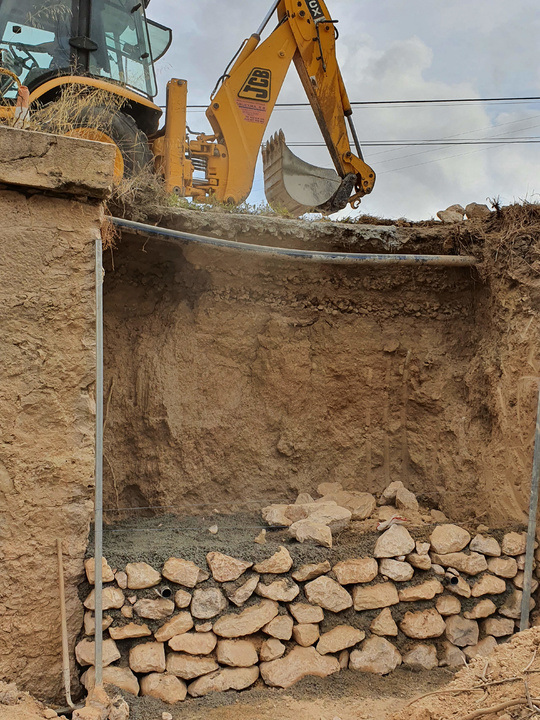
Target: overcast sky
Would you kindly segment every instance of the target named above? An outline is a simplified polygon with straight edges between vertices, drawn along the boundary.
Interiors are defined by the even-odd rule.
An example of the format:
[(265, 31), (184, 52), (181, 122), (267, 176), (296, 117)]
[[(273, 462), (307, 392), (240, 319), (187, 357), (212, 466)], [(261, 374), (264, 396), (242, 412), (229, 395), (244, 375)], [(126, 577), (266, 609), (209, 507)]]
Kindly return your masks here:
[[(536, 0), (412, 0), (326, 0), (330, 13), (339, 23), (338, 57), (351, 101), (540, 96), (540, 14)], [(489, 146), (364, 148), (365, 159), (378, 174), (373, 194), (362, 201), (361, 212), (392, 218), (428, 219), (453, 203), (486, 202), (486, 198), (500, 197), (504, 204), (520, 199), (540, 200), (540, 145)], [(211, 89), (243, 39), (256, 30), (270, 5), (270, 0), (197, 0), (196, 4), (175, 0), (151, 0), (148, 16), (173, 28), (173, 47), (158, 65), (158, 82), (163, 89), (170, 76), (188, 79), (190, 104), (207, 103)], [(442, 139), (447, 137), (472, 138), (539, 136), (540, 102), (504, 104), (462, 104), (457, 106), (375, 107), (355, 109), (355, 120), (361, 141)], [(288, 141), (322, 141), (310, 109), (276, 109), (268, 127), (268, 135), (282, 127)], [(279, 102), (306, 102), (293, 65)], [(324, 148), (292, 148), (297, 155), (315, 164), (331, 167), (331, 159)], [(263, 202), (262, 171), (259, 165), (250, 202)], [(209, 131), (203, 111), (188, 115), (190, 128)]]

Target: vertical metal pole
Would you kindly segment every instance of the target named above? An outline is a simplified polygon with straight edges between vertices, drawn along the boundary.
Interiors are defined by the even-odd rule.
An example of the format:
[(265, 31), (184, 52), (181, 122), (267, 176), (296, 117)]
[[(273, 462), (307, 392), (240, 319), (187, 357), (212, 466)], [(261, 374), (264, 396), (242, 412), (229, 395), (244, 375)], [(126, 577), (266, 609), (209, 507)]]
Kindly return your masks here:
[(102, 687), (103, 634), (102, 629), (103, 610), (102, 605), (102, 566), (103, 544), (103, 277), (102, 254), (102, 239), (100, 235), (96, 239), (95, 266), (96, 298), (96, 431), (95, 454), (95, 518), (94, 523), (95, 545), (94, 553), (95, 561), (95, 686)]
[(526, 553), (520, 623), (520, 631), (526, 630), (529, 626), (529, 607), (531, 592), (535, 539), (537, 520), (537, 511), (539, 491), (540, 469), (540, 385), (539, 387), (537, 414), (531, 485)]

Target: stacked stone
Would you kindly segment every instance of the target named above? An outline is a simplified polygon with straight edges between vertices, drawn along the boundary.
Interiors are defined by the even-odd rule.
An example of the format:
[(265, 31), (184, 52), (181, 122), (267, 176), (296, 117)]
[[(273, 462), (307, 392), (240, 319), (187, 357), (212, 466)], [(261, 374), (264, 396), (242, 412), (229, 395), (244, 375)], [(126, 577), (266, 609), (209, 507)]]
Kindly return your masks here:
[[(170, 557), (159, 572), (144, 562), (128, 563), (123, 571), (113, 571), (103, 559), (103, 599), (105, 636), (103, 647), (104, 680), (135, 694), (149, 695), (170, 703), (219, 691), (248, 689), (260, 678), (268, 686), (286, 688), (308, 675), (325, 677), (343, 668), (385, 675), (400, 665), (427, 669), (464, 664), (465, 659), (489, 653), (499, 641), (513, 634), (520, 613), (526, 534), (507, 533), (500, 543), (487, 533), (471, 537), (468, 531), (454, 524), (442, 524), (433, 529), (428, 542), (416, 541), (403, 525), (393, 525), (376, 539), (372, 556), (351, 558), (332, 565), (328, 560), (295, 568), (289, 551), (283, 546), (269, 558), (257, 564), (214, 552), (207, 554), (208, 571), (188, 560)], [(75, 648), (79, 665), (88, 667), (81, 679), (88, 690), (94, 685), (94, 590), (86, 597), (85, 636)], [(94, 584), (94, 560), (86, 561), (88, 582)]]

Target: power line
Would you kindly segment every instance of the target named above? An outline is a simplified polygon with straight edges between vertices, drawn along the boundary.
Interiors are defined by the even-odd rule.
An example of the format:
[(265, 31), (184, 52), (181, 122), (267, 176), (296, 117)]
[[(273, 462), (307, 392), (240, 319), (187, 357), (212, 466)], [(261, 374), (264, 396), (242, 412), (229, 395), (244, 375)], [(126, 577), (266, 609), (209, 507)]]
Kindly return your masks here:
[[(398, 141), (362, 141), (362, 147), (405, 147), (422, 146), (420, 147), (433, 146), (437, 147), (443, 146), (478, 145), (515, 145), (540, 144), (540, 137), (531, 137), (529, 138), (515, 138), (511, 139), (505, 138), (476, 139), (466, 140), (448, 140), (440, 141), (436, 140)], [(325, 142), (312, 142), (287, 142), (287, 147), (326, 147)]]

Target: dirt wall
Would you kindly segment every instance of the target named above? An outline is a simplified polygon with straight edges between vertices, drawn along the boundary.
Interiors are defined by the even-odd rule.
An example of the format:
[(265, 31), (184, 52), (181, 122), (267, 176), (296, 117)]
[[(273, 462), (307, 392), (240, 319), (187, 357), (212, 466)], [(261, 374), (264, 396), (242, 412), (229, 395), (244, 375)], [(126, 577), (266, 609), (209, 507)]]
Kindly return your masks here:
[[(0, 479), (0, 678), (16, 681), (19, 687), (31, 689), (39, 698), (58, 698), (62, 686), (61, 647), (56, 538), (63, 541), (69, 630), (71, 649), (82, 624), (82, 607), (76, 591), (81, 578), (93, 505), (95, 382), (94, 250), (103, 213), (99, 201), (88, 198), (88, 192), (100, 197), (110, 185), (112, 165), (111, 150), (105, 146), (0, 128), (0, 154), (10, 160), (3, 165), (0, 205), (3, 226), (2, 257), (0, 269)], [(76, 198), (82, 164), (91, 152), (96, 173), (85, 171), (84, 198)], [(69, 188), (69, 195), (50, 194), (54, 190)]]

